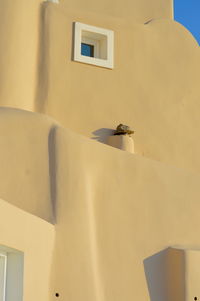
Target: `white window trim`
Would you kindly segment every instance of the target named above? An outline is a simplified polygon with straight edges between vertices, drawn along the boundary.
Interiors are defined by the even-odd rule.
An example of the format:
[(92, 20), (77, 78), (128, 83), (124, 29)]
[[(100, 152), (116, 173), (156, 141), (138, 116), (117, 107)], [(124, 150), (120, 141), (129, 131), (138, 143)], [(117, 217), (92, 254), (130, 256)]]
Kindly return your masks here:
[[(74, 61), (90, 64), (107, 68), (112, 69), (113, 69), (114, 65), (114, 53), (113, 55), (114, 47), (114, 32), (111, 30), (109, 30), (89, 25), (77, 22), (75, 22), (74, 39)], [(105, 35), (107, 39), (107, 59), (102, 59), (95, 57), (91, 57), (82, 55), (81, 52), (81, 42), (88, 38), (82, 37), (82, 31), (85, 31), (102, 35)], [(98, 42), (92, 39), (89, 39), (91, 45), (97, 46)], [(97, 48), (94, 53), (96, 52), (95, 56), (99, 56), (97, 54)], [(91, 41), (93, 41), (93, 44), (91, 44)]]
[(7, 255), (6, 253), (1, 251), (0, 253), (0, 257), (3, 257), (4, 259), (4, 266), (3, 281), (3, 301), (6, 301), (6, 280), (7, 264)]

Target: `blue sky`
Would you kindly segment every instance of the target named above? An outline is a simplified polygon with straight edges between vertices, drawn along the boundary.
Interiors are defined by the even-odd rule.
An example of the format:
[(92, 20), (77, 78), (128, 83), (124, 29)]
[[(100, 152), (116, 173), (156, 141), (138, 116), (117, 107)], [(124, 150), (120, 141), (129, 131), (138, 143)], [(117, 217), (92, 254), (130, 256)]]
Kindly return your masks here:
[(182, 24), (188, 29), (189, 29), (196, 39), (197, 39), (200, 45), (200, 0), (174, 0), (174, 19)]

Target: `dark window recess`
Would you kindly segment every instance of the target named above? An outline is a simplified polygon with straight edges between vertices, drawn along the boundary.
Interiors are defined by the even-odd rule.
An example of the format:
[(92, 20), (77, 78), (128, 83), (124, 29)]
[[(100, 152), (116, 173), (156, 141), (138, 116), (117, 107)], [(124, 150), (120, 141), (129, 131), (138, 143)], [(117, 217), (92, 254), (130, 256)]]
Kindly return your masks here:
[(94, 57), (94, 45), (87, 44), (85, 43), (81, 43), (81, 55), (87, 56), (90, 57)]

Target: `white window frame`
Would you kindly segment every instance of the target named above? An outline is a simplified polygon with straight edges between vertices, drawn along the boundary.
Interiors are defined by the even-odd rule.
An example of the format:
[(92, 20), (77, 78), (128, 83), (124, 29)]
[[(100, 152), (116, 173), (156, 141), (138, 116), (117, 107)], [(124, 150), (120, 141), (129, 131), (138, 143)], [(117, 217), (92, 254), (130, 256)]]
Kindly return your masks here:
[[(111, 30), (106, 29), (93, 26), (85, 24), (79, 22), (75, 22), (74, 25), (75, 25), (74, 32), (74, 61), (82, 62), (83, 63), (90, 64), (106, 68), (113, 69), (114, 67), (114, 32)], [(85, 56), (81, 54), (81, 43), (87, 43), (94, 46), (94, 57)], [(106, 55), (104, 55), (106, 58), (101, 57), (100, 53), (101, 41), (100, 39), (99, 41), (99, 36), (105, 37), (106, 41)], [(84, 35), (85, 32), (89, 33), (92, 36), (88, 38), (88, 37)]]
[(7, 265), (7, 255), (6, 253), (1, 251), (0, 254), (0, 258), (1, 256), (4, 260), (4, 265), (3, 280), (3, 291), (2, 295), (3, 297), (3, 301), (6, 301), (6, 281)]

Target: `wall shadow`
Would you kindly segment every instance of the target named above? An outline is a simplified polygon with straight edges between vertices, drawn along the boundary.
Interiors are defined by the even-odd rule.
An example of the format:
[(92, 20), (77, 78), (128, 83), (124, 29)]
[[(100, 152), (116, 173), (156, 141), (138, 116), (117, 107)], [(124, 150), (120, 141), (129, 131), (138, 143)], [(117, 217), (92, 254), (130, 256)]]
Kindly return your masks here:
[(49, 29), (47, 23), (47, 8), (49, 3), (47, 2), (43, 2), (40, 6), (40, 15), (39, 36), (38, 58), (37, 75), (37, 82), (35, 98), (35, 112), (45, 113), (46, 105), (48, 94), (48, 88), (49, 84), (48, 75), (49, 51)]
[(55, 126), (50, 129), (48, 140), (48, 144), (49, 164), (49, 178), (50, 192), (50, 196), (52, 208), (53, 219), (53, 223), (56, 223), (57, 212), (56, 208), (57, 198), (57, 184), (56, 177), (57, 171), (56, 152), (56, 134), (57, 126), (56, 128)]
[(72, 39), (71, 54), (71, 61), (74, 61), (74, 50), (75, 40), (74, 42), (75, 36), (75, 22), (73, 22), (72, 27)]
[(145, 274), (149, 292), (150, 300), (153, 301), (170, 301), (169, 299), (168, 282), (168, 252), (170, 248), (167, 248), (147, 258), (143, 261)]
[(91, 133), (95, 136), (91, 137), (91, 139), (92, 139), (100, 142), (106, 144), (107, 142), (108, 137), (114, 134), (115, 130), (113, 129), (105, 128), (102, 128), (98, 129)]

